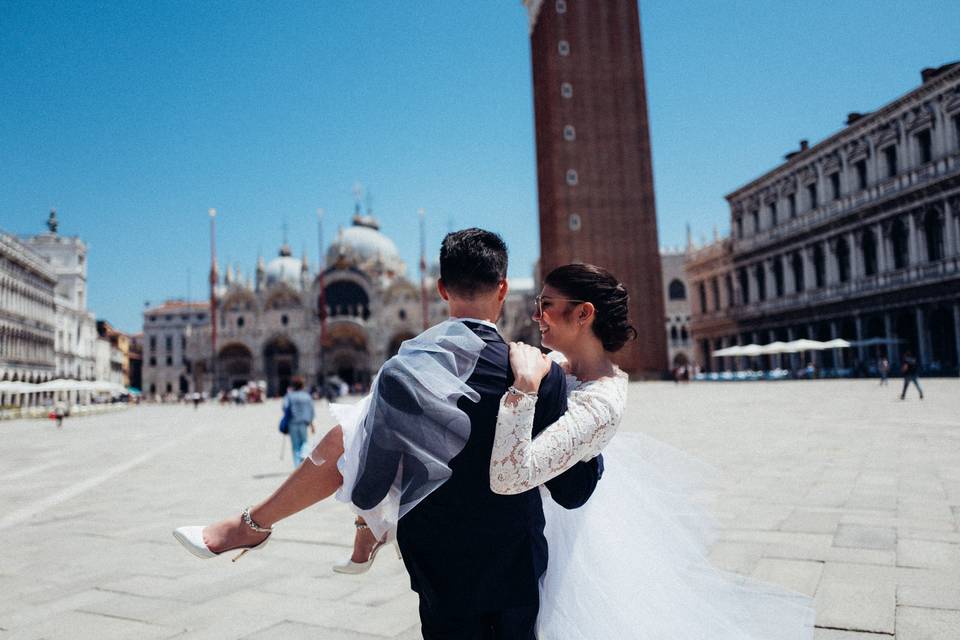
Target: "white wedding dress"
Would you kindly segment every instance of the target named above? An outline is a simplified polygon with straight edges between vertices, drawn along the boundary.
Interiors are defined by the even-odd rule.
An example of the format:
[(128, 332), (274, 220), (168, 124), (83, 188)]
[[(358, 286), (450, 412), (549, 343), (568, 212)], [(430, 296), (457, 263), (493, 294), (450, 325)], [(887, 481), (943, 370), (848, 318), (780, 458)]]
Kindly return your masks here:
[[(540, 640), (597, 640), (603, 638), (655, 640), (811, 640), (815, 616), (810, 597), (711, 567), (707, 555), (713, 532), (711, 517), (692, 501), (692, 490), (711, 473), (709, 468), (677, 450), (643, 434), (616, 434), (626, 403), (627, 377), (618, 370), (617, 375), (586, 383), (568, 375), (568, 410), (560, 419), (532, 439), (534, 398), (523, 398), (514, 406), (502, 400), (491, 463), (491, 488), (498, 493), (517, 493), (541, 486), (549, 552), (548, 569), (541, 582), (541, 607), (537, 630)], [(581, 461), (591, 459), (603, 450), (605, 471), (587, 505), (568, 511), (554, 503), (541, 484)]]

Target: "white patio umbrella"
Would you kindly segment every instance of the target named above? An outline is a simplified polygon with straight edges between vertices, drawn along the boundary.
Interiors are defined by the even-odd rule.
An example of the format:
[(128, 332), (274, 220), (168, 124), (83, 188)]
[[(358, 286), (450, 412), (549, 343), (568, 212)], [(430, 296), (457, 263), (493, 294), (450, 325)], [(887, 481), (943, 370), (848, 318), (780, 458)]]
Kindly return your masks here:
[(743, 347), (737, 345), (717, 350), (712, 353), (712, 357), (733, 357), (743, 355), (742, 352)]
[(837, 338), (832, 340), (824, 342), (824, 348), (828, 348), (830, 349), (837, 348), (848, 348), (851, 346), (851, 342), (839, 338)]
[(741, 351), (740, 355), (749, 357), (763, 355), (763, 347), (759, 345), (751, 343), (751, 344), (741, 347)]
[(777, 341), (761, 346), (761, 353), (768, 355), (786, 353), (790, 352), (785, 350), (787, 347), (787, 343), (780, 341)]
[(798, 339), (786, 344), (797, 351), (818, 351), (827, 348), (823, 342), (805, 339)]
[(37, 385), (31, 383), (19, 382), (5, 381), (0, 383), (0, 393), (16, 394), (38, 392)]

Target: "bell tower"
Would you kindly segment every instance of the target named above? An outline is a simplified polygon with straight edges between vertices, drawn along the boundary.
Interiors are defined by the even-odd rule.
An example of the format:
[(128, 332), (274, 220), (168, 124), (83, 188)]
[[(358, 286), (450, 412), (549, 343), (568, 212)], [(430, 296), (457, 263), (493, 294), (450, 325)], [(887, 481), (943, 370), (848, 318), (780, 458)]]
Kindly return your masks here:
[(530, 19), (538, 182), (541, 268), (543, 274), (564, 263), (579, 261), (606, 267), (626, 285), (631, 297), (631, 321), (639, 333), (638, 341), (630, 343), (617, 355), (618, 364), (634, 378), (657, 378), (668, 368), (663, 297), (638, 5), (636, 0), (524, 0)]

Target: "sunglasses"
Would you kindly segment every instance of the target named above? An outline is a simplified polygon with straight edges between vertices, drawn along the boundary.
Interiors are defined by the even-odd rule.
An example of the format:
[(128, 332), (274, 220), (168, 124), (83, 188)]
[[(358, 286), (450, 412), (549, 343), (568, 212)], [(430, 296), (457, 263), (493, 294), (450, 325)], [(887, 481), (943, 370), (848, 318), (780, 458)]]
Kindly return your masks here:
[(544, 312), (544, 302), (547, 302), (547, 308), (552, 301), (559, 301), (575, 303), (584, 303), (584, 300), (563, 298), (549, 297), (545, 297), (541, 295), (537, 295), (534, 299), (536, 312), (537, 311), (538, 315), (542, 316)]

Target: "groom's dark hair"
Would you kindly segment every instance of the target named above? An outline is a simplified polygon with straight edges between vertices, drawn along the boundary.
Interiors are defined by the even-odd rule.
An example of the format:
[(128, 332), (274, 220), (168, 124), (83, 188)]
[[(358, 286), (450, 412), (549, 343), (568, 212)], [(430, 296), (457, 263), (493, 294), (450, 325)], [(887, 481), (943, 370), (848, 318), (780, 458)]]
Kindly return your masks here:
[(498, 234), (478, 228), (470, 228), (449, 233), (445, 237), (441, 245), (440, 256), (440, 277), (448, 290), (461, 297), (471, 298), (480, 293), (484, 293), (496, 288), (499, 283), (506, 278), (508, 261), (506, 244)]

